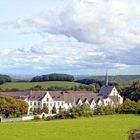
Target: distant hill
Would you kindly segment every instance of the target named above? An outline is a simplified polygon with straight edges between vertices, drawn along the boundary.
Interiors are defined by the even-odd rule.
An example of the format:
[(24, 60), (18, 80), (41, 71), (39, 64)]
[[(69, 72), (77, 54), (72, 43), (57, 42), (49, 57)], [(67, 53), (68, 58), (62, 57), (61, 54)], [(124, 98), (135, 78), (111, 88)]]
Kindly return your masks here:
[[(133, 84), (131, 83), (135, 80), (139, 80), (138, 79), (140, 80), (140, 75), (117, 75), (115, 76), (108, 76), (109, 80), (109, 82), (113, 83), (117, 83), (119, 85), (128, 85)], [(93, 79), (101, 81), (104, 81), (105, 80), (105, 76), (92, 76), (88, 77), (85, 78), (85, 76), (83, 79)], [(80, 79), (82, 79), (82, 78), (81, 76)]]
[[(119, 85), (128, 85), (133, 84), (131, 83), (135, 80), (139, 80), (138, 79), (140, 80), (140, 75), (118, 75), (114, 76), (109, 76), (109, 82), (112, 83), (117, 83)], [(74, 76), (75, 81), (82, 79), (92, 79), (96, 81), (101, 81), (101, 82), (105, 80), (105, 76), (95, 76), (77, 75), (79, 76)], [(12, 81), (15, 82), (28, 82), (33, 78), (29, 77), (23, 77), (25, 78), (21, 77), (12, 77)]]

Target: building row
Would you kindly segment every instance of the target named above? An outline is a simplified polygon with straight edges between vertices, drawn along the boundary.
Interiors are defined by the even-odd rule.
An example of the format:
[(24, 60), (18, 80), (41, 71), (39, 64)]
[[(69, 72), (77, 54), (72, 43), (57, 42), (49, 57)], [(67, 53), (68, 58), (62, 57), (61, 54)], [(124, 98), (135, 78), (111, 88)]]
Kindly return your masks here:
[(65, 92), (59, 91), (36, 91), (18, 92), (0, 92), (0, 96), (10, 96), (14, 98), (19, 99), (19, 98), (25, 100), (28, 104), (29, 105), (28, 110), (28, 114), (32, 114), (35, 108), (39, 108), (42, 109), (44, 105), (47, 106), (50, 114), (52, 113), (53, 107), (55, 107), (58, 114), (60, 108), (66, 109), (66, 110), (70, 108), (75, 105), (77, 105), (88, 104), (93, 110), (97, 105), (100, 106), (105, 106), (109, 104), (111, 105), (115, 105), (122, 104), (123, 100), (123, 99), (120, 95), (115, 86), (111, 86), (105, 85), (107, 86), (103, 86), (99, 92), (100, 93), (95, 93), (91, 91), (69, 91)]

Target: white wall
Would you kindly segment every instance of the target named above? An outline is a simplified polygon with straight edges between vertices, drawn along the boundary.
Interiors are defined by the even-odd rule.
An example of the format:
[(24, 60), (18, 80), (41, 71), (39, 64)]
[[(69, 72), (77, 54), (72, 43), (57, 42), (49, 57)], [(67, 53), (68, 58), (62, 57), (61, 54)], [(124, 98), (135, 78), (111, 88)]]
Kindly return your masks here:
[(118, 91), (117, 90), (115, 86), (109, 95), (110, 96), (117, 96), (118, 95)]
[(115, 104), (114, 103), (109, 97), (103, 100), (104, 102), (104, 106), (111, 105)]

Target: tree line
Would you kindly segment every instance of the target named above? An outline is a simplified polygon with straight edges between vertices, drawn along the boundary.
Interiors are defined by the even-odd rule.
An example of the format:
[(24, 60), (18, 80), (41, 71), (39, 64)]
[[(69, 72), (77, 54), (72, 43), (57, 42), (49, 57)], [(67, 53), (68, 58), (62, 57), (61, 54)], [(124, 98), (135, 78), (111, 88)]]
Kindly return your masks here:
[(0, 74), (0, 84), (3, 84), (7, 82), (11, 82), (12, 80), (13, 79), (9, 76), (8, 75), (4, 75)]
[[(76, 80), (75, 82), (88, 85), (93, 84), (97, 85), (101, 87), (101, 86), (105, 85), (105, 81), (94, 79), (78, 79), (80, 80)], [(114, 82), (109, 82), (109, 85), (112, 86), (118, 86), (118, 84)]]
[(66, 74), (58, 74), (55, 73), (51, 74), (44, 75), (38, 76), (36, 76), (32, 78), (31, 82), (38, 82), (51, 81), (72, 81), (70, 82), (74, 81), (74, 76)]

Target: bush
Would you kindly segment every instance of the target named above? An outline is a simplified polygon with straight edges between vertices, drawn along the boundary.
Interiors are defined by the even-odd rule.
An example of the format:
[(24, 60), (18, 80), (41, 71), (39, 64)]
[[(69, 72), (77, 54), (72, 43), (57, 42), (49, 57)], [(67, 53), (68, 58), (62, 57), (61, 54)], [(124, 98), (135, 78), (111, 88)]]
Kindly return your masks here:
[(140, 128), (135, 128), (137, 129), (133, 129), (130, 131), (129, 138), (131, 140), (140, 140)]
[(140, 102), (131, 101), (130, 99), (126, 99), (122, 105), (120, 105), (118, 111), (119, 109), (119, 113), (132, 114), (136, 114), (140, 113)]
[(54, 117), (53, 116), (49, 116), (47, 117), (43, 120), (49, 121), (50, 120), (54, 120)]
[(36, 115), (35, 117), (34, 115), (34, 120), (40, 120), (41, 119), (40, 116)]

